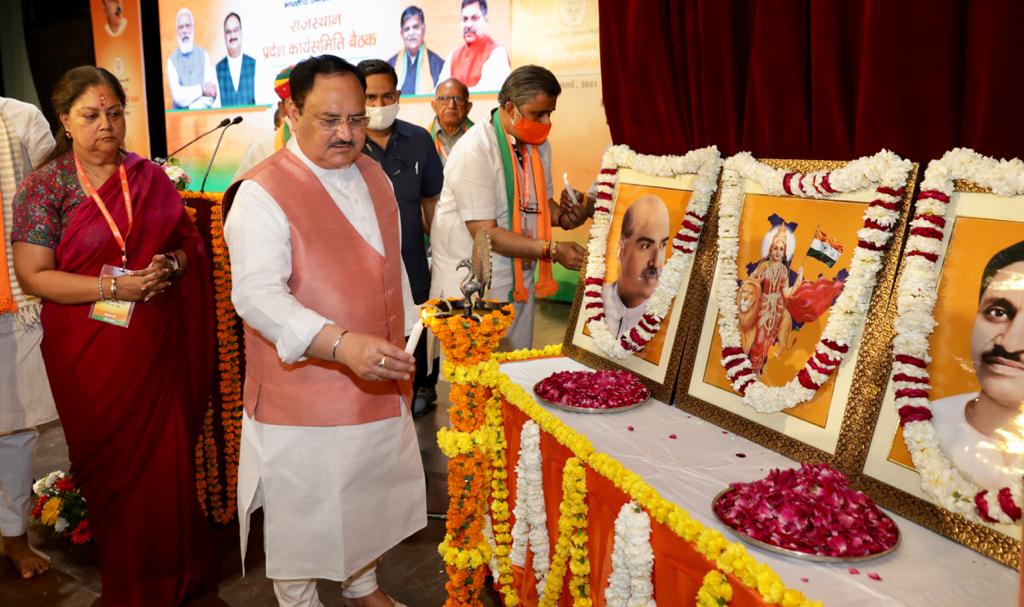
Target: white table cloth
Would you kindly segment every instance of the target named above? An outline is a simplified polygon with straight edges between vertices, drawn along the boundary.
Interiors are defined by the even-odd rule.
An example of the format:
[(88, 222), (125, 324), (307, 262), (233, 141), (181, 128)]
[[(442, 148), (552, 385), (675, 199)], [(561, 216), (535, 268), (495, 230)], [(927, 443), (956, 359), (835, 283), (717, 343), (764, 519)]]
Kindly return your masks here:
[[(728, 539), (738, 541), (715, 517), (709, 504), (712, 497), (732, 482), (747, 482), (761, 478), (772, 468), (799, 467), (799, 463), (676, 408), (654, 401), (635, 410), (609, 415), (580, 414), (549, 408), (550, 412), (592, 442), (596, 450), (610, 454), (656, 489), (662, 496), (684, 508), (702, 524), (719, 529)], [(902, 532), (901, 545), (889, 556), (853, 565), (861, 572), (858, 576), (848, 572), (848, 565), (812, 563), (781, 557), (747, 544), (750, 554), (776, 571), (786, 585), (831, 607), (897, 606), (958, 607), (969, 605), (1000, 607), (1018, 604), (1019, 573), (906, 519), (889, 512)], [(555, 371), (589, 370), (583, 365), (565, 357), (502, 364), (501, 371), (532, 395), (532, 385)], [(869, 578), (867, 573), (878, 573), (880, 582)]]

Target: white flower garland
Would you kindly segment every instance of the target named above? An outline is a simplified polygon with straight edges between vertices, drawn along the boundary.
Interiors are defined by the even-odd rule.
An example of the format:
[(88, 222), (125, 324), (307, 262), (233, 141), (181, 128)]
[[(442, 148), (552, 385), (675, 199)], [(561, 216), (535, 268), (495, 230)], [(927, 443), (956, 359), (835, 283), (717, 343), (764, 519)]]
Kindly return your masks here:
[(523, 424), (521, 432), (519, 457), (516, 467), (516, 498), (513, 512), (515, 520), (511, 531), (512, 545), (509, 558), (513, 564), (521, 567), (525, 566), (527, 548), (533, 553), (532, 566), (537, 583), (538, 596), (543, 596), (547, 576), (550, 569), (550, 542), (547, 529), (547, 520), (544, 499), (539, 427), (532, 419)]
[(654, 557), (650, 542), (651, 525), (649, 515), (633, 501), (622, 506), (614, 524), (614, 545), (612, 555), (612, 569), (604, 595), (607, 607), (654, 607), (652, 576)]
[[(716, 147), (712, 146), (692, 151), (683, 156), (655, 156), (638, 154), (625, 145), (610, 147), (604, 154), (598, 184), (598, 194), (588, 247), (589, 251), (582, 304), (591, 336), (600, 349), (613, 359), (623, 359), (641, 350), (658, 331), (680, 289), (683, 278), (691, 265), (711, 199), (715, 191), (722, 160)], [(674, 251), (662, 270), (657, 287), (649, 299), (643, 317), (619, 339), (612, 334), (604, 320), (604, 305), (602, 293), (606, 271), (607, 244), (615, 206), (614, 193), (619, 168), (630, 168), (646, 175), (665, 177), (696, 174), (692, 192), (683, 221), (672, 242)]]
[[(899, 220), (903, 194), (912, 163), (884, 150), (873, 156), (860, 158), (834, 171), (803, 174), (774, 168), (757, 161), (748, 153), (741, 153), (726, 160), (723, 172), (719, 216), (718, 259), (716, 293), (720, 314), (719, 331), (722, 343), (722, 362), (731, 385), (743, 398), (744, 403), (760, 412), (774, 413), (810, 400), (841, 364), (858, 329), (863, 326), (882, 261), (893, 230)], [(877, 197), (863, 213), (863, 226), (858, 232), (858, 242), (843, 290), (834, 304), (820, 339), (804, 366), (792, 380), (780, 387), (769, 387), (756, 378), (751, 362), (742, 349), (737, 300), (738, 284), (737, 259), (739, 248), (739, 227), (745, 195), (743, 182), (746, 177), (758, 182), (768, 195), (828, 198), (837, 193), (857, 191), (876, 186)]]
[(904, 266), (897, 292), (897, 318), (895, 322), (894, 357), (891, 380), (894, 386), (904, 437), (915, 467), (921, 476), (922, 488), (941, 506), (970, 520), (1011, 524), (1020, 520), (1022, 503), (1020, 484), (991, 491), (982, 489), (964, 477), (944, 453), (932, 422), (928, 365), (931, 360), (929, 353), (929, 338), (936, 324), (933, 313), (938, 291), (941, 268), (938, 263), (947, 229), (955, 221), (955, 205), (950, 204), (955, 179), (965, 179), (992, 190), (998, 196), (1018, 196), (1024, 193), (1024, 162), (1018, 159), (997, 161), (968, 149), (958, 148), (929, 163), (917, 202), (903, 261)]

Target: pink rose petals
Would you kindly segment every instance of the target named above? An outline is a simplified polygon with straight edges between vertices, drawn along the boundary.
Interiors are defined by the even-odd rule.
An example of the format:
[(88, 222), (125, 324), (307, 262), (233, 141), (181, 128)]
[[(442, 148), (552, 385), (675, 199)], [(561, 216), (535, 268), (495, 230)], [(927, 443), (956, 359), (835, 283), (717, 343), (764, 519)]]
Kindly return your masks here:
[(882, 579), (880, 575), (874, 572), (872, 572), (867, 574), (867, 577), (873, 580), (877, 581), (881, 581)]
[(854, 567), (849, 567), (848, 572), (852, 575), (859, 575), (860, 573), (859, 569), (858, 569)]
[(804, 583), (808, 583), (809, 582), (809, 578), (803, 577), (804, 578), (800, 578), (800, 581)]
[(629, 432), (633, 432), (635, 430), (634, 426), (630, 425), (626, 427)]
[(672, 434), (670, 434), (668, 438), (674, 440), (675, 440), (679, 437), (674, 433)]
[(566, 371), (556, 372), (537, 383), (534, 388), (536, 394), (547, 402), (569, 407), (584, 409), (615, 409), (630, 406), (643, 401), (650, 397), (650, 390), (630, 372), (619, 370), (603, 370), (599, 371)]
[[(869, 497), (851, 487), (846, 476), (826, 464), (804, 465), (799, 469), (771, 470), (765, 478), (751, 483), (736, 483), (714, 505), (716, 514), (729, 526), (757, 540), (783, 548), (811, 554), (836, 557), (866, 556), (883, 552), (894, 546), (899, 536), (894, 522), (880, 510)], [(850, 567), (849, 574), (858, 575), (860, 570)]]

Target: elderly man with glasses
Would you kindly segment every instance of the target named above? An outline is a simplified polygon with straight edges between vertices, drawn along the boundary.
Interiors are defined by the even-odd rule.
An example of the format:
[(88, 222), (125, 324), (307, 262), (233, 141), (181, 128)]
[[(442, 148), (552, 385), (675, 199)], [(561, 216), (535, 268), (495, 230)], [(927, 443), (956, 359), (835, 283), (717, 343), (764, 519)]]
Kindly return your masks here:
[(452, 148), (455, 144), (469, 128), (473, 126), (473, 122), (467, 117), (473, 105), (469, 98), (469, 91), (465, 84), (453, 78), (442, 82), (437, 88), (435, 99), (431, 104), (435, 114), (430, 131), (442, 164), (446, 163)]
[(376, 586), (376, 563), (385, 552), (426, 525), (424, 473), (410, 411), (414, 357), (403, 350), (406, 328), (417, 322), (408, 277), (401, 261), (401, 232), (398, 203), (387, 175), (376, 162), (363, 154), (367, 126), (366, 79), (355, 66), (335, 56), (325, 55), (301, 61), (290, 74), (292, 140), (230, 187), (223, 198), (228, 214), (224, 233), (231, 254), (232, 300), (245, 323), (246, 372), (238, 483), (239, 521), (244, 556), (250, 515), (263, 507), (266, 569), (280, 606), (318, 607), (317, 578), (346, 583), (342, 593), (351, 607), (391, 606), (393, 601)]

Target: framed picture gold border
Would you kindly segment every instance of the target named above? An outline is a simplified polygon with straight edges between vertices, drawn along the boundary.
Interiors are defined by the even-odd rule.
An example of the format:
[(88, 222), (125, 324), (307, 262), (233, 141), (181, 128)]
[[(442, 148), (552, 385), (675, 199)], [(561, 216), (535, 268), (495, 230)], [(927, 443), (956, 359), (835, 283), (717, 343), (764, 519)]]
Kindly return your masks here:
[[(880, 479), (869, 476), (865, 469), (875, 430), (873, 426), (871, 433), (858, 445), (846, 444), (843, 456), (860, 472), (853, 480), (854, 486), (871, 496), (878, 504), (1008, 567), (1020, 570), (1021, 562), (1021, 541), (987, 525), (970, 521), (927, 500), (903, 490)], [(881, 393), (874, 407), (873, 416), (876, 427), (888, 387), (891, 364), (891, 345), (895, 335), (894, 323), (897, 313), (897, 299), (895, 289), (885, 316), (884, 328), (890, 353), (885, 375), (873, 388)], [(954, 183), (954, 193), (968, 193), (991, 194), (990, 188), (969, 181), (957, 179)], [(904, 268), (901, 255), (898, 280), (902, 279)]]
[[(696, 364), (697, 349), (712, 288), (718, 252), (716, 239), (711, 237), (695, 261), (687, 294), (689, 324), (681, 369), (678, 375), (675, 404), (682, 409), (777, 452), (803, 463), (826, 463), (853, 477), (861, 471), (857, 464), (866, 456), (865, 439), (870, 438), (890, 369), (892, 320), (887, 314), (869, 314), (860, 338), (860, 351), (854, 367), (854, 381), (840, 428), (835, 454), (831, 454), (784, 433), (690, 395), (689, 386)], [(919, 168), (917, 163), (912, 163), (898, 221), (885, 254), (870, 303), (870, 310), (889, 310), (889, 301), (894, 293), (895, 281)], [(774, 168), (804, 173), (835, 170), (848, 165), (849, 161), (833, 161), (778, 159), (758, 159), (763, 163)], [(717, 236), (719, 200), (716, 196), (705, 231)]]
[[(664, 379), (660, 382), (635, 372), (636, 377), (650, 389), (653, 398), (671, 404), (683, 355), (683, 350), (691, 323), (689, 322), (690, 304), (687, 297), (683, 301), (675, 334), (671, 342), (666, 338), (665, 347), (671, 346)], [(582, 306), (589, 252), (579, 271), (579, 279), (563, 340), (562, 354), (595, 369), (630, 370), (614, 360), (577, 345), (574, 340)], [(693, 264), (689, 271), (686, 293), (694, 280), (696, 265), (702, 250), (713, 239), (716, 232), (711, 221), (716, 211), (721, 181), (721, 169), (719, 169), (716, 188), (708, 207), (707, 218), (701, 232), (694, 255)], [(627, 167), (621, 167), (619, 178), (624, 170), (629, 170), (654, 181), (664, 181), (664, 177), (648, 176), (641, 172)], [(679, 296), (685, 296), (685, 292), (677, 292), (672, 306), (679, 305)], [(615, 188), (617, 197), (619, 183), (634, 183), (630, 181), (620, 182), (617, 178)], [(662, 322), (670, 322), (671, 313)]]

